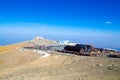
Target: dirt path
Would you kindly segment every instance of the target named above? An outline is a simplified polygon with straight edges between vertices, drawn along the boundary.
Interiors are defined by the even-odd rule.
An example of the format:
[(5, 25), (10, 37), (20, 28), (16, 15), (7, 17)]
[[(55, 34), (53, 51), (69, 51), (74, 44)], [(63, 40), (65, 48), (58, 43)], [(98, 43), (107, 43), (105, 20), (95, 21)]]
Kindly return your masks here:
[[(31, 50), (23, 49), (23, 51), (36, 53), (40, 55), (40, 59), (41, 58), (47, 57), (52, 55), (44, 51), (40, 50)], [(22, 51), (22, 50), (21, 49), (21, 51)]]
[(51, 56), (49, 53), (41, 51), (38, 52), (44, 56), (39, 57), (42, 58), (46, 57)]

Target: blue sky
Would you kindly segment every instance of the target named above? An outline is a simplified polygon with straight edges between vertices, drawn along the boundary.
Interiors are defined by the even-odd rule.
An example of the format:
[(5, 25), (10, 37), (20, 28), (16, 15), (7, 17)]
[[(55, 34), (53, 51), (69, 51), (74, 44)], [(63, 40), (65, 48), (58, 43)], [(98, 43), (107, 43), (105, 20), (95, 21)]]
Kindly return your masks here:
[(83, 43), (93, 44), (100, 47), (107, 47), (120, 48), (120, 35), (119, 37), (120, 31), (120, 1), (118, 0), (0, 0), (0, 33), (1, 39), (0, 43), (2, 43), (6, 41), (6, 43), (12, 40), (14, 43), (16, 38), (16, 37), (20, 37), (16, 41), (23, 40), (31, 39), (32, 37), (41, 35), (47, 37), (51, 39), (61, 40), (68, 39), (78, 42)]

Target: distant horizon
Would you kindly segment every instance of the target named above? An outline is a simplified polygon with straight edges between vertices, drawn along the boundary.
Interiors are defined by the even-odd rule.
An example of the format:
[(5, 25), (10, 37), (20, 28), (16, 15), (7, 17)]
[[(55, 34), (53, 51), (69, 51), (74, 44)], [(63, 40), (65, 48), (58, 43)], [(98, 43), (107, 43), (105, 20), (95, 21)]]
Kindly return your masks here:
[(24, 38), (18, 37), (22, 39), (17, 39), (19, 38), (15, 39), (15, 37), (12, 37), (12, 39), (6, 39), (10, 37), (8, 37), (5, 39), (4, 40), (6, 41), (3, 42), (2, 40), (2, 44), (0, 40), (0, 46), (4, 46), (9, 45), (20, 43), (26, 41), (32, 40), (36, 37), (42, 37), (50, 40), (61, 41), (70, 40), (68, 41), (74, 42), (80, 44), (87, 44), (95, 46), (93, 47), (103, 48), (107, 48), (120, 50), (120, 47), (114, 47), (106, 45), (104, 46), (95, 44), (92, 42), (86, 42), (79, 40), (77, 40), (69, 38), (68, 39), (66, 38), (59, 38), (59, 39), (52, 36), (47, 37), (49, 36), (40, 36), (42, 35), (38, 36), (39, 35), (35, 36), (32, 36), (28, 38), (29, 37), (26, 38)]

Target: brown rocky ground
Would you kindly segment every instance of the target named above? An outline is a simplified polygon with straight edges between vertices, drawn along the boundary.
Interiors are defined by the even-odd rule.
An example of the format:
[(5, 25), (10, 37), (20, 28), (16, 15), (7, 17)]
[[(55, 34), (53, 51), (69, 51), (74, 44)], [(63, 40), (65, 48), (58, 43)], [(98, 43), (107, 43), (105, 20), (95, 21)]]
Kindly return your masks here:
[(43, 58), (38, 58), (41, 56), (32, 52), (21, 51), (17, 48), (19, 47), (19, 48), (24, 46), (28, 44), (24, 42), (24, 43), (17, 44), (5, 46), (0, 47), (0, 80), (120, 80), (120, 58), (109, 58), (95, 57), (77, 56), (72, 56), (62, 55), (52, 54), (51, 56)]

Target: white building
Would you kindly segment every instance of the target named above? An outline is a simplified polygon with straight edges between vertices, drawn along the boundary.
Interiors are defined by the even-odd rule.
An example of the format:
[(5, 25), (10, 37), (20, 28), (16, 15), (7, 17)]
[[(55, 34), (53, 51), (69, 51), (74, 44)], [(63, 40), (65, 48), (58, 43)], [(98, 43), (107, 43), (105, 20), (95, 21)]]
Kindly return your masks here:
[(76, 43), (74, 43), (68, 40), (63, 40), (65, 41), (60, 41), (59, 44), (64, 45), (76, 45)]

